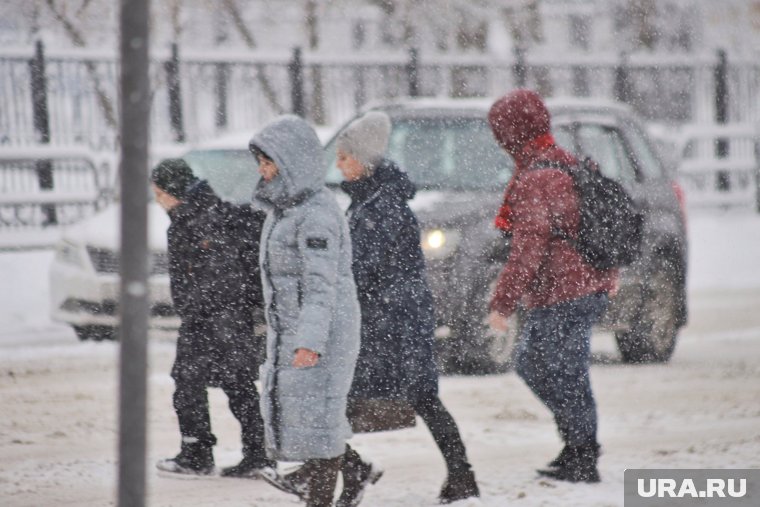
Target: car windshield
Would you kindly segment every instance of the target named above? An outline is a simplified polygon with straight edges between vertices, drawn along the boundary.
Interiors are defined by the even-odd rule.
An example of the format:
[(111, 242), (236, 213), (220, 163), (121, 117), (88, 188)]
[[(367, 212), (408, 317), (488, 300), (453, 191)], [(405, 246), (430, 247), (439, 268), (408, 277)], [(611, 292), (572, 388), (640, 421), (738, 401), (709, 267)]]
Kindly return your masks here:
[(194, 174), (199, 178), (207, 180), (219, 197), (227, 201), (237, 204), (243, 204), (250, 203), (254, 189), (259, 177), (256, 161), (252, 154), (247, 150), (233, 149), (212, 149), (210, 150), (194, 150), (187, 153), (184, 157), (192, 169)]
[[(485, 119), (476, 118), (427, 117), (423, 118), (394, 118), (388, 149), (388, 157), (398, 163), (409, 175), (411, 180), (422, 189), (490, 190), (503, 187), (512, 171), (512, 161), (497, 144)], [(325, 148), (329, 166), (327, 184), (339, 184), (342, 180), (342, 176), (336, 165), (335, 138)]]

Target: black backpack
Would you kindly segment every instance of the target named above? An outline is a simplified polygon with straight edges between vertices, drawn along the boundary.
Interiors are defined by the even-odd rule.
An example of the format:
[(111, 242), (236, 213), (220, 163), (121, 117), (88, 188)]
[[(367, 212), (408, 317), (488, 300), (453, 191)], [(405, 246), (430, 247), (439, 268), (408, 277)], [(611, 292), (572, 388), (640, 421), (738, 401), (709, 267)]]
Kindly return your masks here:
[(580, 219), (577, 239), (569, 237), (565, 231), (553, 231), (554, 235), (571, 242), (587, 263), (599, 270), (604, 270), (631, 265), (640, 255), (643, 227), (643, 216), (625, 189), (617, 182), (603, 175), (594, 161), (587, 157), (575, 165), (570, 166), (553, 162), (538, 162), (531, 169), (560, 169), (572, 177), (578, 200)]

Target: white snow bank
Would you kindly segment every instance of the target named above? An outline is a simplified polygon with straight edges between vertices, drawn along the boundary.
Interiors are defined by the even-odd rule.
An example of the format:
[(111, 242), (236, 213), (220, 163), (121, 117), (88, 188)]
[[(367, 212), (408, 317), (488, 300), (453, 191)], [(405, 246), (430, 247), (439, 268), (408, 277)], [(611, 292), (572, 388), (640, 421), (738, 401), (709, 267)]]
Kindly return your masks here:
[(690, 291), (710, 289), (744, 289), (760, 287), (760, 270), (757, 265), (760, 261), (760, 214), (747, 210), (730, 210), (724, 211), (692, 210), (688, 216), (689, 244), (689, 262), (688, 285)]

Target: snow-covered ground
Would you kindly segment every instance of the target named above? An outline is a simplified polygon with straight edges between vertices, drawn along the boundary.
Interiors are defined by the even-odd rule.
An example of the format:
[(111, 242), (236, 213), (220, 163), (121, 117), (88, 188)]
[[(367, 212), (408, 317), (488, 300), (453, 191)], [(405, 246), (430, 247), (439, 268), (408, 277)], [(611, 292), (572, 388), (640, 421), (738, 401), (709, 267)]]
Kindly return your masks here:
[[(592, 380), (598, 400), (603, 454), (600, 467), (604, 482), (594, 485), (576, 485), (538, 479), (534, 470), (544, 465), (561, 448), (551, 417), (513, 373), (487, 377), (448, 377), (441, 380), (442, 397), (460, 426), (481, 487), (483, 506), (621, 506), (623, 502), (623, 471), (627, 468), (760, 468), (760, 270), (757, 266), (760, 250), (760, 215), (738, 210), (724, 212), (697, 210), (690, 212), (690, 323), (683, 333), (672, 361), (666, 365), (631, 366), (620, 364), (610, 336), (594, 337), (595, 353), (614, 359), (593, 365)], [(0, 254), (0, 506), (59, 506), (96, 507), (115, 504), (117, 416), (117, 343), (79, 343), (71, 330), (49, 321), (47, 314), (47, 267), (52, 251)], [(153, 340), (150, 347), (148, 504), (156, 506), (294, 506), (298, 501), (259, 481), (216, 478), (181, 479), (159, 476), (151, 463), (178, 451), (179, 438), (171, 403), (172, 383), (168, 374), (173, 355), (172, 342)], [(432, 506), (445, 474), (443, 462), (423, 424), (410, 430), (353, 437), (357, 448), (386, 467), (385, 477), (368, 492), (362, 505), (379, 507)], [(226, 406), (224, 394), (212, 388), (210, 396), (214, 429), (220, 441), (214, 453), (219, 467), (239, 460), (239, 427)]]

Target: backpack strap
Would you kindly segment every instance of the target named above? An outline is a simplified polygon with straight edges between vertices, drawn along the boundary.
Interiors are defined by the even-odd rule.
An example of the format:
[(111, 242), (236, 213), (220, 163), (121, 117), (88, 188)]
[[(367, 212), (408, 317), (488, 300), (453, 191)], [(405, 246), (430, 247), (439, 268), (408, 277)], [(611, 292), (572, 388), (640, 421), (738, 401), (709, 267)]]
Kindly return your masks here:
[[(546, 169), (557, 169), (571, 176), (572, 177), (574, 172), (579, 169), (580, 163), (569, 165), (556, 161), (540, 160), (530, 166), (528, 170), (530, 171)], [(561, 239), (567, 241), (575, 246), (576, 242), (569, 234), (561, 229), (553, 227), (551, 230), (551, 237)]]

